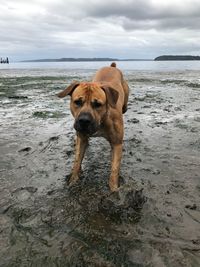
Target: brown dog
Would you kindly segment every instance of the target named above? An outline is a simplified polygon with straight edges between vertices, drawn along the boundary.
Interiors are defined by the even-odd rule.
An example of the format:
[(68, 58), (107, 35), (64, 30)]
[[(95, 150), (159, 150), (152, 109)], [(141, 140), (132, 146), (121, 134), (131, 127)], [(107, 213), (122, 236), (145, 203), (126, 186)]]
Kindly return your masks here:
[(70, 180), (70, 186), (78, 180), (81, 169), (81, 165), (88, 142), (89, 137), (102, 136), (106, 138), (110, 143), (112, 150), (112, 157), (111, 172), (109, 182), (110, 190), (115, 192), (118, 188), (118, 180), (122, 151), (122, 146), (124, 130), (123, 123), (123, 115), (121, 114), (126, 113), (129, 90), (128, 86), (120, 70), (116, 68), (116, 64), (112, 63), (110, 67), (104, 67), (98, 71), (91, 82), (75, 82), (73, 83), (63, 91), (57, 95), (62, 98), (70, 94), (71, 98), (71, 102), (70, 105), (71, 111), (75, 119), (74, 127), (77, 133), (75, 159)]

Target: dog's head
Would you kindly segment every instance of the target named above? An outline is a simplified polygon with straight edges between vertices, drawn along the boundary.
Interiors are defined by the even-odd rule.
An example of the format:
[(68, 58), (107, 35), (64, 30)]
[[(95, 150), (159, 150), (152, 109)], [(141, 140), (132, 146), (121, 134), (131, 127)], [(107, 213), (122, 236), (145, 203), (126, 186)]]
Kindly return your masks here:
[(118, 98), (118, 93), (115, 89), (105, 85), (101, 85), (100, 83), (84, 82), (74, 82), (64, 90), (58, 94), (58, 97), (62, 98), (68, 95), (72, 96), (71, 97), (71, 101), (70, 105), (71, 111), (75, 119), (74, 128), (79, 132), (83, 134), (91, 135), (98, 131), (102, 121), (105, 117), (109, 106), (115, 108)]

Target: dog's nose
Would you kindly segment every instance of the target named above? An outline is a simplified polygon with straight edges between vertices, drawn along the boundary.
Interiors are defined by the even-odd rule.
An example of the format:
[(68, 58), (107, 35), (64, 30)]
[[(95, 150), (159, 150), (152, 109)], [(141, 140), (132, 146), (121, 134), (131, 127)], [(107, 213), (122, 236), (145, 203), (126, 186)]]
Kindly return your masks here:
[(74, 126), (75, 130), (84, 134), (92, 134), (97, 131), (97, 126), (93, 117), (90, 112), (84, 112), (80, 114), (79, 115), (75, 122)]
[(80, 116), (82, 117), (78, 119), (80, 120), (78, 120), (81, 126), (88, 126), (90, 124), (91, 120), (92, 119), (88, 116), (87, 115), (83, 116)]
[(80, 115), (78, 121), (81, 127), (87, 127), (92, 121), (92, 117), (90, 113), (84, 113)]

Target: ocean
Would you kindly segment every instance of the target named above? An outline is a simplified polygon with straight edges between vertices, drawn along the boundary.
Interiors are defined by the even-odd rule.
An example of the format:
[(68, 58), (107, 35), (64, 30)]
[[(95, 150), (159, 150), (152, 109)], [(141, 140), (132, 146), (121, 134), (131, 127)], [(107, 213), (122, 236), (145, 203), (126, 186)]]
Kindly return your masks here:
[[(64, 75), (68, 72), (72, 72), (77, 71), (81, 73), (86, 72), (93, 72), (98, 69), (104, 66), (109, 66), (111, 62), (43, 62), (35, 63), (37, 62), (24, 63), (23, 62), (19, 63), (0, 64), (0, 77), (15, 76), (42, 76), (51, 75), (55, 76)], [(200, 70), (200, 61), (118, 61), (117, 66), (123, 71), (138, 71), (161, 72), (189, 71), (193, 70), (196, 71)]]

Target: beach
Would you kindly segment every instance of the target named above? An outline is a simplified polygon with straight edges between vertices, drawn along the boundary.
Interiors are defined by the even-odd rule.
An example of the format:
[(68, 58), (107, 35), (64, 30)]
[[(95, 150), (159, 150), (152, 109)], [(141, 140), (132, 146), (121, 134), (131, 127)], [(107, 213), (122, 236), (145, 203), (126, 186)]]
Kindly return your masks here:
[(120, 193), (117, 197), (110, 194), (108, 186), (108, 179), (110, 171), (110, 145), (102, 138), (91, 138), (83, 165), (83, 173), (79, 182), (73, 188), (68, 188), (67, 183), (74, 157), (75, 131), (73, 127), (73, 119), (69, 107), (70, 99), (59, 100), (55, 95), (75, 80), (90, 80), (97, 69), (72, 69), (20, 70), (0, 70), (0, 220), (0, 266), (94, 266), (181, 267), (200, 267), (200, 91), (200, 69), (161, 69), (127, 69), (123, 71), (130, 88), (128, 109), (124, 116), (125, 131), (122, 163), (120, 171)]

